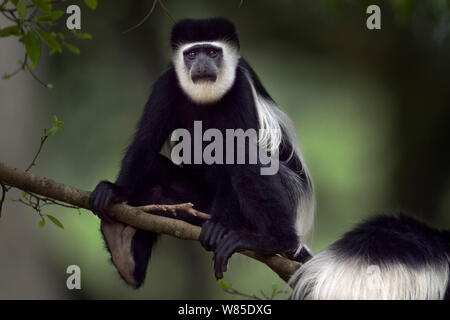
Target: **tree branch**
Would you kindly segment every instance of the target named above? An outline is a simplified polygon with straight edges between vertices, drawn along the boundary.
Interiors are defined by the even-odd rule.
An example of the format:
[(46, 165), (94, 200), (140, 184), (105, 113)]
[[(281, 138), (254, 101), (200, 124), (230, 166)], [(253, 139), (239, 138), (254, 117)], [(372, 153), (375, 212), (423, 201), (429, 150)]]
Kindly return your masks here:
[[(39, 177), (19, 169), (10, 167), (0, 161), (0, 185), (7, 185), (35, 194), (50, 198), (56, 201), (60, 201), (71, 205), (89, 210), (89, 200), (90, 192), (82, 190), (63, 184), (57, 182), (47, 178)], [(170, 211), (170, 206), (152, 205), (141, 207), (132, 207), (122, 203), (110, 206), (110, 212), (117, 220), (140, 229), (166, 234), (185, 240), (198, 240), (200, 234), (201, 228), (176, 219), (159, 216), (147, 213), (152, 210), (164, 210), (163, 207)], [(242, 254), (264, 263), (280, 276), (283, 280), (287, 281), (292, 274), (301, 266), (301, 263), (276, 255), (265, 255), (251, 251), (243, 251)], [(176, 209), (184, 210), (194, 214), (194, 210), (190, 204), (183, 204)], [(202, 214), (201, 218), (207, 218), (207, 214)]]

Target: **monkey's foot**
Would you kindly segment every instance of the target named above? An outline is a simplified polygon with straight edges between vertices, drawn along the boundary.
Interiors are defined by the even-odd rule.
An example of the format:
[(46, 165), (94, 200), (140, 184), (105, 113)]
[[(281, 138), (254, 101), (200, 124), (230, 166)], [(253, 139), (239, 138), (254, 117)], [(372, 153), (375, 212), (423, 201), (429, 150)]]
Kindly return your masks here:
[(215, 250), (219, 241), (221, 240), (228, 230), (220, 224), (209, 220), (203, 224), (199, 240), (202, 245), (206, 250), (211, 251)]

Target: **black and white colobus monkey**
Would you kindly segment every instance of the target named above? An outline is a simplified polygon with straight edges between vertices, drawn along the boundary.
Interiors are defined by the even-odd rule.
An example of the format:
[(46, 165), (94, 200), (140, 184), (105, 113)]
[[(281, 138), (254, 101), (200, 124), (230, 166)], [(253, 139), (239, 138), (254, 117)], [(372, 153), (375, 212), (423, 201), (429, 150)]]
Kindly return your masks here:
[[(136, 229), (113, 220), (108, 213), (110, 203), (125, 201), (135, 206), (153, 203), (169, 203), (193, 202), (198, 209), (212, 213), (212, 220), (203, 225), (200, 241), (205, 248), (215, 252), (215, 275), (221, 279), (229, 258), (236, 251), (247, 249), (266, 252), (285, 253), (304, 262), (310, 258), (307, 248), (311, 242), (314, 213), (313, 186), (297, 145), (295, 135), (287, 118), (267, 92), (250, 66), (239, 54), (239, 41), (233, 25), (226, 20), (218, 18), (205, 20), (184, 20), (173, 26), (171, 43), (173, 52), (172, 62), (155, 84), (139, 125), (136, 135), (123, 160), (119, 177), (115, 183), (104, 181), (97, 186), (90, 198), (91, 209), (102, 219), (101, 229), (114, 263), (122, 277), (131, 285), (138, 287), (142, 284), (156, 234)], [(290, 280), (294, 299), (449, 299), (449, 270), (450, 232), (433, 229), (410, 217), (382, 215), (361, 224), (338, 241), (306, 262)], [(159, 153), (163, 144), (175, 129), (184, 128), (193, 133), (194, 121), (202, 121), (203, 129), (214, 128), (223, 132), (227, 129), (266, 129), (259, 137), (259, 143), (269, 150), (278, 150), (281, 163), (276, 175), (260, 175), (261, 163), (244, 165), (206, 164), (177, 166)], [(199, 225), (203, 222), (179, 211), (177, 217)]]
[(450, 299), (450, 288), (449, 284), (450, 270), (450, 231), (431, 228), (413, 218), (402, 214), (397, 215), (380, 215), (362, 223), (328, 248), (317, 254), (303, 265), (290, 280), (290, 284), (294, 288), (292, 299), (334, 299), (357, 300), (368, 299), (409, 300)]
[[(101, 229), (114, 264), (123, 278), (131, 285), (138, 287), (142, 284), (153, 245), (157, 237), (154, 233), (138, 230), (115, 221), (108, 213), (110, 203), (126, 201), (134, 206), (156, 203), (167, 203), (193, 202), (197, 208), (211, 213), (212, 219), (203, 224), (200, 241), (206, 249), (214, 251), (214, 265), (216, 278), (221, 278), (226, 270), (228, 260), (234, 252), (248, 249), (262, 252), (285, 253), (298, 259), (307, 259), (312, 235), (314, 208), (313, 186), (296, 141), (295, 135), (289, 120), (266, 91), (252, 68), (240, 55), (240, 44), (233, 24), (222, 18), (201, 20), (182, 20), (174, 26), (171, 34), (172, 60), (167, 69), (156, 82), (139, 124), (134, 140), (129, 147), (123, 160), (120, 173), (115, 183), (104, 181), (99, 183), (90, 197), (91, 210), (102, 219)], [(202, 121), (203, 130), (211, 128), (217, 129), (225, 135), (226, 129), (263, 129), (258, 137), (258, 144), (273, 153), (279, 152), (279, 171), (273, 175), (260, 175), (262, 165), (259, 161), (255, 164), (184, 164), (181, 168), (160, 154), (161, 147), (175, 129), (184, 128), (194, 135), (194, 121)]]

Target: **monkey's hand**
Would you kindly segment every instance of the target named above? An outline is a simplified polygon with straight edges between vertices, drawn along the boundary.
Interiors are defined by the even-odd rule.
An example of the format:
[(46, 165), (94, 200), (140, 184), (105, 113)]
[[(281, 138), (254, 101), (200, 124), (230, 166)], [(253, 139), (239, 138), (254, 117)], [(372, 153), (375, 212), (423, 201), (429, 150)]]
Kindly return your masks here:
[(220, 223), (209, 220), (202, 224), (202, 229), (200, 235), (199, 240), (202, 246), (208, 251), (213, 251), (216, 249), (217, 243), (221, 240), (228, 230), (222, 225)]
[(90, 194), (89, 203), (91, 211), (101, 219), (107, 222), (112, 222), (112, 217), (108, 210), (109, 206), (113, 203), (117, 203), (122, 202), (126, 200), (124, 194), (119, 186), (107, 181), (101, 181), (96, 187), (94, 191)]

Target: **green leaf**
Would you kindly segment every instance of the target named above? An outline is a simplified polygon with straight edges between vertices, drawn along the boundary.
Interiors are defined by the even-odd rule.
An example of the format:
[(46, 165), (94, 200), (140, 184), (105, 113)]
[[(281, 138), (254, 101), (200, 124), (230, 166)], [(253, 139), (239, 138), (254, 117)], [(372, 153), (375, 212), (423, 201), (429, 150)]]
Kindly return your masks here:
[(46, 132), (45, 136), (48, 137), (55, 135), (57, 132), (61, 130), (61, 128), (59, 127), (55, 127), (55, 126), (53, 127)]
[(29, 194), (27, 192), (23, 191), (22, 192), (22, 198), (24, 198)]
[(57, 41), (55, 37), (54, 37), (48, 33), (41, 29), (37, 29), (37, 32), (45, 43), (51, 48), (61, 53), (62, 52), (62, 48), (58, 41)]
[(45, 12), (50, 12), (52, 8), (52, 4), (47, 0), (31, 0), (33, 4), (41, 10)]
[(59, 120), (57, 116), (55, 114), (53, 117), (53, 122), (54, 126), (58, 127), (62, 127), (64, 124), (64, 122)]
[(46, 223), (46, 221), (42, 216), (42, 218), (38, 225), (40, 228), (44, 227)]
[(78, 31), (75, 30), (75, 29), (71, 31), (76, 38), (84, 40), (87, 39), (92, 39), (92, 35), (88, 33), (82, 33)]
[(77, 47), (67, 43), (68, 42), (63, 42), (63, 44), (67, 49), (76, 54), (80, 54), (80, 51), (78, 47), (77, 49)]
[(57, 226), (63, 229), (64, 229), (64, 227), (62, 223), (56, 218), (54, 216), (46, 214), (48, 215), (46, 215), (49, 219), (49, 220)]
[(98, 1), (96, 0), (87, 0), (83, 1), (85, 2), (87, 6), (94, 10), (96, 9), (98, 5)]
[(16, 26), (11, 26), (1, 29), (0, 30), (0, 37), (16, 36), (20, 36), (21, 35), (21, 31), (19, 27), (20, 26), (14, 25)]
[(91, 39), (94, 37), (91, 34), (87, 33), (80, 33), (79, 35), (79, 39), (85, 40), (87, 39)]
[(64, 11), (57, 10), (59, 11), (55, 11), (48, 13), (50, 14), (42, 15), (38, 16), (34, 18), (36, 21), (41, 22), (50, 22), (55, 21), (62, 17), (64, 15)]
[(20, 19), (23, 20), (24, 20), (27, 12), (27, 7), (24, 1), (22, 0), (18, 0), (16, 4), (15, 5), (17, 9), (17, 13), (18, 13)]
[(226, 282), (221, 279), (217, 281), (218, 284), (223, 290), (228, 291), (230, 287), (229, 286)]
[(11, 78), (11, 75), (7, 74), (3, 74), (5, 75), (2, 75), (2, 79), (5, 80), (7, 80)]
[(41, 42), (38, 34), (32, 29), (30, 29), (27, 33), (23, 39), (23, 42), (26, 48), (26, 50), (27, 54), (31, 61), (31, 63), (29, 66), (31, 70), (33, 68), (38, 64), (40, 57)]

